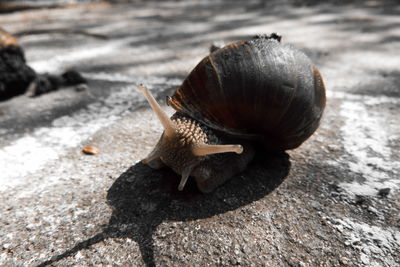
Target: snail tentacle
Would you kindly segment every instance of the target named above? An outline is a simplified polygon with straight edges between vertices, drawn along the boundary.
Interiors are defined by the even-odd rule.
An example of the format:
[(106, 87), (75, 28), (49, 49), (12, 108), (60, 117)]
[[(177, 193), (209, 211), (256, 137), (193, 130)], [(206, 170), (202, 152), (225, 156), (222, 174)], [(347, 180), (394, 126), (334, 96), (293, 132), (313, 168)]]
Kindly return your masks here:
[(200, 144), (195, 146), (192, 148), (192, 153), (196, 156), (204, 156), (214, 154), (231, 152), (235, 152), (236, 154), (240, 154), (244, 151), (242, 146), (237, 144), (227, 145), (214, 145), (204, 144)]
[(139, 88), (144, 95), (148, 101), (152, 109), (162, 124), (164, 129), (164, 133), (167, 137), (171, 137), (176, 135), (176, 128), (174, 124), (166, 113), (162, 110), (160, 106), (146, 87), (140, 85)]
[(141, 161), (143, 164), (147, 164), (155, 160), (160, 157), (160, 153), (159, 155), (158, 149), (156, 149), (152, 151), (146, 158)]
[(181, 175), (181, 178), (178, 188), (179, 191), (182, 191), (189, 177), (191, 172), (192, 172), (193, 167), (187, 167), (189, 168), (184, 169)]

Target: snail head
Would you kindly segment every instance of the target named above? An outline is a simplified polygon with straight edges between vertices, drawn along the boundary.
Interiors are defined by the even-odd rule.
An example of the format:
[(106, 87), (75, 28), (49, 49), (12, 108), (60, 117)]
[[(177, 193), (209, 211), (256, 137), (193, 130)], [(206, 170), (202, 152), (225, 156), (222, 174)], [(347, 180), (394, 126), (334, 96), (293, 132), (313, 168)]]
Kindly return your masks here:
[(181, 180), (178, 189), (182, 191), (192, 171), (209, 155), (221, 153), (232, 152), (239, 154), (243, 153), (243, 147), (237, 144), (227, 145), (209, 144), (210, 141), (206, 132), (200, 123), (186, 116), (177, 113), (170, 118), (162, 109), (146, 87), (140, 85), (139, 88), (145, 96), (154, 112), (157, 116), (163, 126), (164, 131), (159, 141), (154, 149), (142, 162), (146, 164), (150, 164), (156, 161), (161, 162), (171, 168), (177, 173), (181, 175)]

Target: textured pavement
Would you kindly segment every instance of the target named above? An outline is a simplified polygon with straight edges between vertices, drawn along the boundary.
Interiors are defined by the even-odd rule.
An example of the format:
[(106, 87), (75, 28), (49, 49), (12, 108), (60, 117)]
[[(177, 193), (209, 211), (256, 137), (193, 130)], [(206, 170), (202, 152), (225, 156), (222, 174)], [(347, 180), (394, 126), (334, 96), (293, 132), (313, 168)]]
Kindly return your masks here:
[[(67, 88), (35, 98), (20, 96), (0, 103), (0, 266), (153, 266), (232, 266), (396, 266), (400, 264), (400, 120), (400, 8), (394, 1), (366, 1), (362, 4), (307, 4), (249, 1), (245, 4), (234, 1), (162, 1), (130, 4), (95, 4), (31, 10), (0, 14), (0, 25), (12, 33), (45, 29), (75, 29), (108, 36), (102, 39), (80, 34), (52, 33), (19, 36), (29, 63), (38, 72), (60, 73), (69, 68), (78, 69), (90, 81), (85, 91)], [(147, 85), (161, 103), (178, 87), (186, 75), (207, 53), (212, 42), (229, 42), (278, 31), (285, 42), (293, 44), (305, 52), (318, 66), (326, 82), (328, 100), (325, 114), (319, 130), (298, 149), (280, 154), (259, 154), (247, 170), (211, 194), (205, 195), (198, 192), (192, 180), (182, 193), (177, 191), (178, 177), (170, 170), (153, 170), (139, 162), (151, 151), (161, 133), (161, 126), (137, 88), (140, 83)], [(81, 151), (86, 144), (98, 147), (101, 153), (93, 156), (84, 155)], [(163, 105), (171, 115), (174, 111)]]

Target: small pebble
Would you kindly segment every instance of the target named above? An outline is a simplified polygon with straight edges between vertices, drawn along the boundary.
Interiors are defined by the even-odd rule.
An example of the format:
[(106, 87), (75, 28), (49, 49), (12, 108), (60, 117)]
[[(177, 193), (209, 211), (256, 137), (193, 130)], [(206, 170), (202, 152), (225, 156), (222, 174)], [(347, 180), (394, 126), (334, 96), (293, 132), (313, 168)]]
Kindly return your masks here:
[(210, 50), (210, 54), (211, 53), (225, 46), (225, 43), (222, 41), (214, 41), (211, 45), (209, 49)]
[(361, 195), (356, 195), (355, 198), (355, 203), (356, 205), (360, 205), (367, 204), (366, 201), (367, 203), (367, 198), (365, 196)]
[(88, 85), (86, 84), (82, 84), (84, 83), (80, 84), (75, 87), (75, 91), (79, 92), (82, 91), (88, 90)]
[(82, 151), (84, 154), (89, 155), (94, 155), (99, 153), (101, 151), (96, 147), (91, 146), (87, 146), (83, 148)]
[(378, 192), (378, 195), (382, 198), (384, 198), (388, 196), (390, 192), (391, 189), (389, 188), (382, 188), (384, 189), (380, 189)]

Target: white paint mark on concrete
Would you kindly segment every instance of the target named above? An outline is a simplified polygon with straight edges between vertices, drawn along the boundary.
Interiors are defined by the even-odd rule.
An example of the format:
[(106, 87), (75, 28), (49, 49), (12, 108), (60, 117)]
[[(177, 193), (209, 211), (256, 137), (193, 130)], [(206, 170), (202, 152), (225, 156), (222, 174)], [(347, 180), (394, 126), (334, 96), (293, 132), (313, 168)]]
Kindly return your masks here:
[(164, 83), (173, 84), (178, 84), (182, 83), (182, 79), (171, 79), (163, 77), (156, 77), (154, 76), (150, 77), (146, 77), (145, 81), (140, 79), (140, 78), (128, 75), (126, 75), (119, 73), (112, 73), (98, 72), (94, 73), (90, 72), (86, 72), (82, 73), (84, 77), (86, 77), (90, 79), (101, 80), (113, 82), (120, 82), (135, 83), (136, 85), (141, 84), (141, 83), (145, 85), (149, 83), (152, 84), (166, 84)]
[(15, 186), (22, 184), (28, 174), (39, 170), (45, 167), (50, 162), (56, 160), (62, 155), (67, 153), (68, 149), (76, 147), (83, 141), (100, 129), (106, 127), (114, 122), (118, 119), (130, 112), (130, 108), (137, 106), (139, 101), (144, 100), (138, 91), (135, 86), (127, 86), (112, 94), (101, 103), (98, 102), (88, 105), (87, 109), (79, 111), (71, 116), (63, 116), (53, 121), (51, 127), (42, 127), (37, 129), (32, 133), (25, 136), (15, 141), (10, 145), (0, 149), (0, 191)]
[(86, 60), (113, 53), (114, 52), (119, 50), (117, 49), (126, 46), (130, 43), (136, 41), (141, 41), (155, 36), (155, 34), (147, 34), (149, 35), (134, 36), (125, 38), (111, 42), (107, 42), (102, 45), (92, 45), (84, 47), (79, 47), (71, 52), (67, 53), (54, 57), (50, 59), (30, 62), (30, 66), (40, 73), (45, 72), (50, 72), (54, 73), (55, 70), (62, 70), (66, 68), (69, 64), (77, 65), (81, 61)]
[(396, 266), (396, 259), (391, 255), (397, 255), (400, 251), (400, 233), (397, 229), (389, 227), (384, 228), (379, 226), (371, 225), (364, 223), (359, 223), (347, 218), (342, 219), (328, 218), (328, 222), (346, 238), (345, 244), (352, 247), (360, 252), (360, 259), (366, 266), (382, 266), (377, 259), (383, 262), (387, 266)]
[(383, 96), (382, 95), (378, 96), (364, 95), (348, 93), (340, 91), (327, 91), (327, 97), (330, 99), (341, 99), (351, 101), (359, 101), (366, 105), (373, 106), (373, 105), (386, 104), (400, 104), (400, 98), (397, 97)]
[[(40, 169), (49, 161), (57, 159), (61, 151), (63, 154), (70, 145), (75, 145), (80, 138), (80, 136), (71, 129), (73, 128), (66, 126), (68, 127), (44, 128), (40, 128), (33, 133), (33, 134), (19, 139), (12, 144), (0, 150), (0, 169), (2, 170), (0, 174), (0, 191), (9, 187), (20, 183), (19, 178), (29, 173)], [(48, 142), (50, 139), (52, 135), (52, 142)]]
[[(141, 102), (145, 103), (145, 99), (137, 89), (135, 85), (130, 85), (119, 89), (102, 101), (89, 104), (86, 109), (78, 111), (70, 116), (63, 116), (54, 120), (51, 127), (42, 127), (29, 134), (0, 149), (0, 191), (23, 184), (26, 180), (28, 174), (38, 171), (46, 167), (49, 163), (58, 159), (65, 154), (71, 149), (76, 147), (100, 129), (110, 125), (122, 117), (132, 112)], [(151, 89), (160, 84), (176, 86), (179, 80), (175, 79), (170, 79), (154, 77), (141, 81)], [(109, 78), (114, 81), (118, 78), (129, 78), (122, 76), (115, 77), (111, 76)]]
[(340, 109), (340, 115), (345, 120), (341, 129), (343, 146), (347, 154), (338, 160), (348, 166), (350, 171), (361, 176), (364, 181), (357, 181), (345, 182), (338, 184), (351, 194), (366, 195), (375, 196), (379, 189), (386, 188), (396, 189), (400, 188), (400, 181), (398, 178), (400, 171), (400, 162), (396, 161), (392, 159), (392, 152), (389, 142), (391, 137), (389, 132), (390, 127), (386, 118), (382, 117), (380, 112), (373, 111), (371, 106), (390, 103), (395, 104), (400, 104), (400, 99), (395, 97), (379, 96), (378, 97), (358, 95), (341, 92), (329, 92), (328, 97), (343, 99)]

